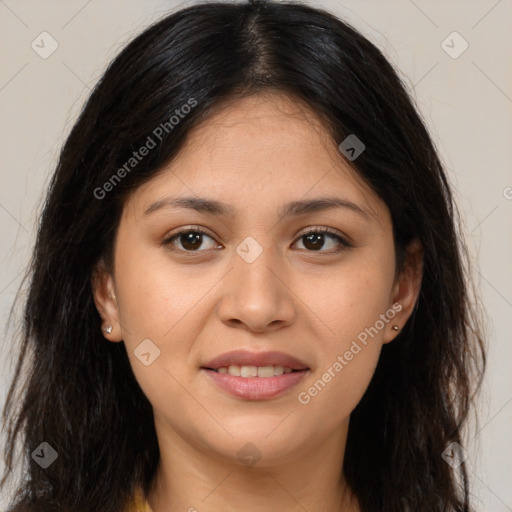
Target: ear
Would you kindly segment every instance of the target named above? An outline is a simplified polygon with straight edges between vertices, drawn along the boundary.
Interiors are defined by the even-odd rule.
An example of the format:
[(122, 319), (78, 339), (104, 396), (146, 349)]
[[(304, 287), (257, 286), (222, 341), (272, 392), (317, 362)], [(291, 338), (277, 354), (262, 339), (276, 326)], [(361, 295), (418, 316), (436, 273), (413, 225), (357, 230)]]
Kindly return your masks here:
[[(119, 342), (123, 340), (119, 320), (117, 301), (115, 294), (114, 282), (112, 274), (107, 269), (104, 260), (100, 260), (93, 272), (91, 278), (91, 283), (95, 305), (102, 319), (102, 332), (105, 338), (113, 342)], [(112, 326), (110, 334), (103, 329)]]
[[(398, 274), (393, 287), (391, 299), (392, 309), (397, 313), (387, 326), (384, 343), (388, 343), (395, 338), (406, 323), (414, 310), (419, 296), (423, 274), (423, 248), (419, 240), (415, 239), (406, 247), (404, 262), (402, 270)], [(397, 329), (392, 327), (397, 325)]]

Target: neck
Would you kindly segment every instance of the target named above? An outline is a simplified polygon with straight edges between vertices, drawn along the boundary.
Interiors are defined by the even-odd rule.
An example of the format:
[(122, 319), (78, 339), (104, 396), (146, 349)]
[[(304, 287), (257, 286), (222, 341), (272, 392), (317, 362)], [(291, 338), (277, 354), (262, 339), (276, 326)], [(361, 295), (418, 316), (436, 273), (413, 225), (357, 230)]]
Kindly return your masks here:
[(357, 503), (345, 481), (342, 471), (342, 464), (346, 439), (346, 429), (334, 432), (331, 437), (307, 447), (299, 447), (291, 454), (274, 459), (264, 456), (265, 451), (246, 447), (246, 452), (257, 451), (260, 458), (240, 460), (222, 456), (217, 453), (196, 445), (172, 431), (165, 430), (165, 435), (159, 433), (160, 460), (150, 493), (147, 499), (153, 512), (185, 511), (192, 512), (236, 512), (243, 506), (244, 512), (261, 512), (271, 510), (282, 510), (288, 512), (322, 512), (326, 510), (338, 512), (360, 512)]

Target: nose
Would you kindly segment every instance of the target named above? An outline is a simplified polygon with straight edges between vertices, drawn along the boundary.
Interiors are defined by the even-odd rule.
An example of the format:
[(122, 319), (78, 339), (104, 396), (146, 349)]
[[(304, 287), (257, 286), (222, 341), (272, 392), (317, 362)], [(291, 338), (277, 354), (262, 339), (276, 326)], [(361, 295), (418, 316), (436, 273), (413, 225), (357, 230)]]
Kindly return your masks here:
[(296, 308), (293, 291), (287, 285), (284, 265), (280, 263), (273, 251), (267, 248), (250, 264), (237, 254), (234, 255), (234, 267), (226, 276), (223, 281), (222, 296), (217, 310), (222, 322), (231, 327), (241, 327), (254, 332), (271, 332), (292, 324), (296, 316)]

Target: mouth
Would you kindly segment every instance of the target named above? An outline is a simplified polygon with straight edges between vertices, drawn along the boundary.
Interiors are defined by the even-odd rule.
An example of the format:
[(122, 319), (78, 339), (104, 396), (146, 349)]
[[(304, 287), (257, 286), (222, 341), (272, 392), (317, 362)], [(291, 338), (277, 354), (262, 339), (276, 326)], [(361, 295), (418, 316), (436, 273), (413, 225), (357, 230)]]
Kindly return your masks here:
[(222, 374), (227, 374), (233, 376), (245, 378), (255, 377), (262, 378), (268, 378), (296, 372), (305, 371), (303, 370), (295, 369), (285, 366), (272, 365), (262, 366), (248, 366), (231, 365), (217, 368), (209, 368), (205, 367), (204, 369), (213, 371)]
[(303, 379), (310, 369), (304, 362), (290, 355), (277, 351), (256, 353), (248, 351), (236, 351), (224, 354), (201, 366), (201, 370), (223, 391), (232, 396), (245, 400), (264, 400), (280, 396), (294, 387)]
[(248, 377), (252, 376), (269, 377), (276, 375), (309, 369), (307, 364), (299, 359), (286, 353), (277, 351), (255, 352), (244, 350), (237, 350), (222, 354), (211, 360), (203, 364), (202, 368), (236, 376)]

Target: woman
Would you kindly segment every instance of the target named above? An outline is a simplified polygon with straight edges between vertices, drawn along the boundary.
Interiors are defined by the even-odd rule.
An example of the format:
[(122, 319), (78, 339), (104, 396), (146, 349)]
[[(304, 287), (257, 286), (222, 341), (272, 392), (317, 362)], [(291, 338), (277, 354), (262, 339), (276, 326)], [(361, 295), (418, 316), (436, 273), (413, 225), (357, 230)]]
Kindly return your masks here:
[[(470, 306), (464, 244), (460, 238), (449, 184), (429, 135), (397, 75), (380, 51), (351, 27), (322, 10), (296, 4), (253, 1), (245, 4), (209, 3), (186, 8), (159, 21), (131, 42), (113, 61), (91, 95), (62, 150), (42, 216), (31, 270), (20, 359), (4, 410), (8, 435), (7, 468), (12, 468), (16, 443), (22, 441), (29, 475), (19, 486), (11, 511), (235, 510), (338, 511), (350, 512), (401, 511), (471, 511), (469, 484), (462, 454), (462, 431), (486, 361), (477, 315)], [(458, 461), (449, 465), (446, 450)]]

